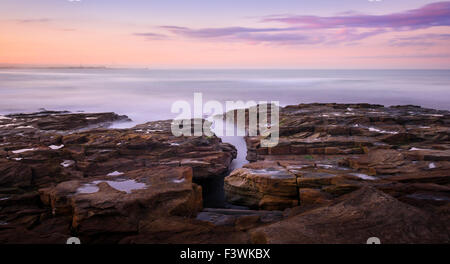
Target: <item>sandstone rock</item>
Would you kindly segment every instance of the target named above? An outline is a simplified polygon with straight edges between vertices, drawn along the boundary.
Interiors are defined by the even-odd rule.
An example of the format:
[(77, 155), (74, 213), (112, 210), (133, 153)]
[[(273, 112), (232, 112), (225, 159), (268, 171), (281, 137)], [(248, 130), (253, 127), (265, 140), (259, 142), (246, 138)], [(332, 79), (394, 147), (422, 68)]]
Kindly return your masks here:
[(367, 239), (374, 236), (378, 237), (384, 243), (446, 243), (450, 238), (448, 224), (440, 221), (428, 213), (401, 202), (373, 188), (366, 187), (343, 197), (333, 205), (312, 210), (264, 227), (257, 228), (251, 231), (252, 242), (257, 243), (346, 243), (365, 244)]
[(224, 186), (227, 198), (229, 202), (247, 206), (252, 208), (269, 209), (273, 210), (278, 209), (282, 209), (290, 207), (298, 203), (298, 194), (297, 190), (296, 177), (280, 166), (263, 169), (242, 168), (233, 171), (230, 175), (225, 178), (225, 186)]
[[(223, 177), (236, 154), (236, 150), (232, 145), (224, 143), (217, 137), (175, 137), (171, 132), (171, 120), (151, 122), (127, 129), (106, 129), (114, 122), (125, 122), (129, 118), (112, 113), (77, 113), (45, 111), (31, 114), (16, 114), (0, 119), (0, 229), (0, 240), (9, 243), (36, 241), (40, 243), (51, 242), (77, 233), (87, 242), (117, 242), (129, 236), (139, 236), (139, 227), (142, 221), (153, 221), (158, 217), (163, 219), (172, 217), (193, 218), (202, 206), (202, 189), (191, 180)], [(41, 194), (37, 202), (24, 204), (24, 196), (39, 189)], [(20, 232), (25, 227), (30, 238), (23, 238), (13, 235), (14, 232)], [(135, 190), (119, 190), (129, 185), (140, 187)], [(55, 237), (44, 235), (45, 231), (54, 232)], [(83, 189), (95, 191), (91, 193), (79, 193)], [(140, 189), (143, 184), (147, 188)]]
[(237, 231), (233, 226), (216, 226), (200, 221), (193, 219), (189, 219), (178, 217), (171, 217), (167, 218), (163, 218), (147, 221), (141, 221), (139, 226), (140, 234), (124, 237), (119, 243), (145, 244), (150, 243), (175, 244), (207, 244), (211, 243), (216, 244), (244, 244), (249, 243), (249, 237), (247, 233), (242, 231)]
[[(450, 149), (449, 138), (449, 112), (410, 106), (385, 107), (380, 105), (360, 104), (301, 104), (280, 108), (280, 136), (278, 145), (271, 148), (261, 147), (259, 143), (263, 136), (246, 137), (248, 160), (254, 162), (246, 166), (247, 169), (270, 170), (281, 171), (286, 170), (297, 179), (296, 186), (301, 205), (303, 200), (306, 206), (324, 205), (340, 196), (353, 192), (365, 185), (396, 182), (408, 184), (425, 183), (448, 185), (449, 180), (447, 158)], [(249, 171), (237, 171), (226, 178), (225, 189), (229, 202), (235, 204), (270, 209), (290, 208), (297, 205), (291, 197), (280, 195), (281, 191), (263, 187), (268, 184), (260, 182), (264, 175), (254, 175)], [(289, 179), (285, 179), (283, 184), (272, 182), (271, 185), (293, 190), (293, 184), (289, 185)], [(266, 190), (261, 192), (258, 188)]]
[(299, 191), (300, 205), (302, 206), (315, 205), (323, 205), (330, 202), (332, 198), (332, 196), (324, 192), (319, 189), (307, 188), (300, 188)]
[[(227, 200), (235, 205), (250, 207), (254, 210), (208, 208), (200, 212), (202, 189), (191, 181), (203, 184), (210, 180), (221, 180), (236, 154), (235, 148), (216, 137), (174, 137), (170, 131), (171, 120), (150, 122), (127, 129), (106, 129), (111, 123), (128, 119), (112, 113), (93, 114), (44, 111), (40, 113), (11, 115), (0, 120), (0, 241), (7, 243), (30, 242), (56, 242), (75, 234), (87, 243), (247, 243), (252, 242), (333, 243), (364, 243), (368, 236), (380, 237), (383, 243), (427, 243), (448, 242), (448, 223), (450, 219), (449, 179), (450, 117), (449, 112), (410, 106), (387, 107), (368, 104), (303, 104), (280, 108), (280, 137), (278, 146), (270, 148), (261, 147), (262, 136), (244, 137), (248, 148), (247, 159), (253, 162), (227, 176), (224, 184)], [(27, 237), (22, 239), (17, 233), (24, 233)], [(200, 118), (193, 123), (205, 124)]]
[(349, 159), (349, 166), (354, 169), (358, 170), (363, 171), (369, 174), (393, 174), (399, 172), (399, 168), (406, 163), (404, 155), (400, 152), (392, 149), (375, 149), (369, 151), (367, 155), (354, 159)]
[(54, 216), (71, 216), (72, 220), (71, 228), (85, 241), (100, 242), (96, 241), (98, 234), (104, 234), (100, 241), (105, 242), (109, 239), (113, 242), (130, 234), (137, 234), (140, 221), (176, 215), (188, 216), (196, 214), (202, 208), (201, 188), (192, 183), (192, 169), (188, 167), (173, 168), (165, 167), (160, 167), (155, 170), (142, 170), (134, 171), (115, 177), (98, 177), (92, 178), (88, 181), (72, 181), (60, 183), (55, 187), (46, 188), (40, 190), (42, 202), (50, 207)]
[(30, 167), (17, 161), (15, 162), (5, 160), (0, 161), (0, 186), (5, 187), (5, 186), (12, 187), (28, 187), (32, 185), (32, 177), (33, 179), (32, 171)]
[(258, 215), (247, 215), (249, 216), (245, 216), (239, 217), (236, 221), (236, 229), (241, 230), (241, 231), (250, 229), (258, 225), (258, 224), (260, 220), (260, 216)]

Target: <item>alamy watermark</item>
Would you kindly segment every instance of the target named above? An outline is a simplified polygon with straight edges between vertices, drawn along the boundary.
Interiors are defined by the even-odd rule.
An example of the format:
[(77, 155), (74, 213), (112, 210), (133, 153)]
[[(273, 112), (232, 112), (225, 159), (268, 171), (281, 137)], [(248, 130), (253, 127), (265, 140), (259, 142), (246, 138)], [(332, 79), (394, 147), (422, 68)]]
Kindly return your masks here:
[[(261, 136), (261, 147), (273, 147), (277, 145), (279, 140), (279, 101), (273, 101), (269, 102), (265, 101), (254, 102), (256, 101), (225, 101), (225, 108), (221, 102), (214, 100), (203, 102), (203, 97), (202, 93), (194, 93), (194, 104), (192, 108), (189, 102), (181, 100), (173, 103), (171, 108), (171, 112), (179, 115), (172, 121), (171, 130), (173, 135), (178, 136), (211, 136), (215, 135), (220, 137), (225, 136), (235, 136), (235, 129), (237, 136)], [(210, 128), (212, 123), (204, 120), (204, 116), (209, 116), (208, 120), (215, 117), (213, 124), (214, 128), (214, 133)], [(224, 124), (226, 128), (224, 133)]]

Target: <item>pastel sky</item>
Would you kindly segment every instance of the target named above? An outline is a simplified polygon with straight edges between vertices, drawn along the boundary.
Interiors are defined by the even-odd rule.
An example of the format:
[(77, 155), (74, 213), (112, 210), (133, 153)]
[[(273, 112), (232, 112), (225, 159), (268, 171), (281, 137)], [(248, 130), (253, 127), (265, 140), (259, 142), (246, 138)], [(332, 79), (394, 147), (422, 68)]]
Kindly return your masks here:
[(39, 65), (100, 65), (122, 67), (181, 68), (334, 68), (450, 68), (450, 1), (421, 0), (215, 0), (12, 0), (0, 0), (0, 65), (18, 64)]

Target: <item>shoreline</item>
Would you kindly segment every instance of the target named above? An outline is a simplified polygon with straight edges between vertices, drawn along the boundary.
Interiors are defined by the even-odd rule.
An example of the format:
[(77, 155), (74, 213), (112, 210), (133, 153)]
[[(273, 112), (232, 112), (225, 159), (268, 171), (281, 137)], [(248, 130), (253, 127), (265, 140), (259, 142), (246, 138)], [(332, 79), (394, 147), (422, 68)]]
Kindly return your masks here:
[[(86, 243), (231, 243), (356, 243), (369, 233), (377, 232), (383, 241), (394, 243), (442, 243), (450, 238), (448, 223), (450, 216), (446, 211), (450, 204), (449, 174), (450, 164), (450, 112), (407, 105), (387, 107), (368, 104), (316, 104), (289, 105), (280, 109), (280, 144), (270, 149), (258, 147), (259, 137), (245, 137), (248, 164), (230, 171), (230, 166), (238, 154), (236, 148), (216, 137), (174, 137), (170, 132), (170, 121), (152, 121), (129, 128), (109, 129), (113, 122), (126, 121), (128, 117), (110, 113), (76, 113), (48, 112), (8, 115), (0, 118), (0, 241), (4, 243), (64, 243), (68, 235), (76, 235)], [(202, 208), (205, 204), (209, 206), (205, 189), (219, 188), (225, 175), (223, 190), (227, 201), (234, 206), (225, 208)], [(361, 234), (349, 236), (354, 225), (361, 225)], [(304, 232), (302, 228), (313, 223), (327, 223), (328, 227), (317, 225)], [(348, 235), (334, 236), (341, 228), (348, 229)], [(326, 237), (308, 236), (312, 233), (331, 234)], [(210, 187), (204, 183), (215, 179), (219, 182)], [(375, 215), (373, 219), (363, 218), (361, 214)], [(14, 235), (22, 232), (29, 234), (25, 237)], [(52, 234), (41, 232), (53, 228)], [(167, 224), (175, 229), (166, 229)]]

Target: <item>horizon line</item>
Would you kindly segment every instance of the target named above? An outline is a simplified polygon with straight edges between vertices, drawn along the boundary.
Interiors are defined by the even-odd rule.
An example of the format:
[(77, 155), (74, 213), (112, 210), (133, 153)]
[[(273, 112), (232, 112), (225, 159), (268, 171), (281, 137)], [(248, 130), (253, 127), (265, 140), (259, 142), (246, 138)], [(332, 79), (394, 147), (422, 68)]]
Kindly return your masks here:
[(190, 67), (182, 67), (160, 66), (125, 66), (104, 65), (94, 64), (80, 65), (70, 64), (66, 65), (60, 64), (4, 64), (0, 63), (0, 69), (134, 69), (157, 70), (450, 70), (450, 68), (405, 68), (401, 67), (395, 68), (329, 68), (318, 68), (296, 67), (228, 67), (212, 66)]

